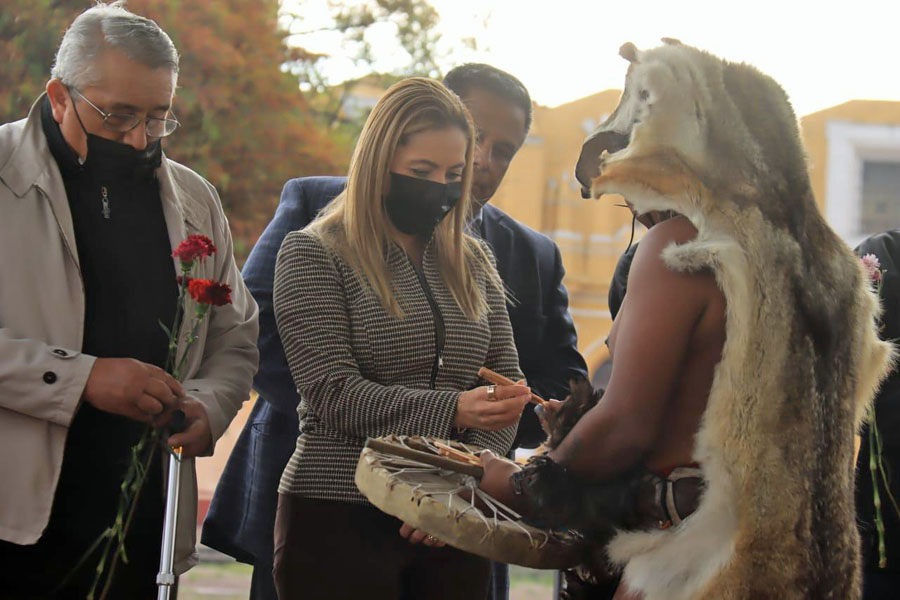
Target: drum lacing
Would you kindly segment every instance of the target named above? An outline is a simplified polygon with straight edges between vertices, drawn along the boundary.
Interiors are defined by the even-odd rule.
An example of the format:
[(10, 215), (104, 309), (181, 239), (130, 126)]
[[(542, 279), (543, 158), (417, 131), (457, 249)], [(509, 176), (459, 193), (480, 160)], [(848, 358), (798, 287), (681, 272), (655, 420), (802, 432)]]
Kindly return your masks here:
[[(389, 472), (389, 479), (392, 484), (401, 479), (403, 474), (412, 473), (432, 473), (438, 475), (447, 481), (454, 480), (458, 483), (456, 488), (449, 490), (442, 484), (404, 482), (410, 485), (412, 494), (419, 492), (418, 503), (425, 497), (435, 498), (446, 495), (448, 512), (452, 507), (452, 502), (454, 497), (467, 490), (471, 492), (468, 505), (455, 516), (457, 520), (467, 513), (471, 513), (485, 524), (486, 531), (480, 542), (488, 539), (503, 522), (508, 522), (527, 536), (530, 546), (534, 549), (540, 549), (550, 541), (550, 534), (540, 530), (540, 539), (520, 523), (522, 516), (479, 489), (477, 478), (426, 464), (415, 460), (375, 451), (371, 451), (373, 456), (378, 459), (380, 466)], [(492, 514), (488, 516), (476, 506), (476, 498), (480, 499), (490, 510)], [(438, 449), (432, 446), (427, 440), (423, 440), (436, 454)]]

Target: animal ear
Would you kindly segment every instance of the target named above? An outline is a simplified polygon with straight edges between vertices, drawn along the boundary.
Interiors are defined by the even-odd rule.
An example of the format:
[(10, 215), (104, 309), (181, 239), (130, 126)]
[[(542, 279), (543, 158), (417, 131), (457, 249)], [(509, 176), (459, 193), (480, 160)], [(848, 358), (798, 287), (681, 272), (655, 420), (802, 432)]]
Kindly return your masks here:
[(681, 41), (675, 38), (664, 37), (660, 39), (664, 43), (668, 45), (683, 45)]
[(627, 42), (620, 47), (619, 52), (620, 56), (632, 63), (638, 63), (638, 49), (632, 42)]

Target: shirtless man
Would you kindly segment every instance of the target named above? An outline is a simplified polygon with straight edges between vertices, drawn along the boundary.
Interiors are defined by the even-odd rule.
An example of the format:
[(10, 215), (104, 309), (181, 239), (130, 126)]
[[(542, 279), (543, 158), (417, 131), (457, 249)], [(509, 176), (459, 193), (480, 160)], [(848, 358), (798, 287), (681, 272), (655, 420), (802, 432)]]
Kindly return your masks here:
[[(630, 271), (625, 299), (612, 327), (608, 342), (614, 361), (609, 385), (601, 401), (581, 418), (566, 438), (549, 456), (573, 475), (586, 480), (612, 480), (639, 465), (664, 477), (675, 467), (690, 465), (693, 461), (694, 438), (705, 409), (716, 366), (720, 360), (725, 338), (725, 299), (711, 272), (688, 273), (672, 271), (663, 261), (662, 252), (668, 245), (688, 242), (696, 236), (696, 229), (687, 219), (678, 216), (654, 224), (641, 241)], [(486, 470), (480, 488), (515, 509), (524, 509), (522, 499), (514, 494), (509, 478), (518, 469), (515, 465), (488, 455), (482, 458)], [(620, 587), (616, 598), (627, 598), (627, 591)]]
[(653, 226), (641, 241), (628, 278), (628, 292), (611, 330), (608, 343), (614, 361), (609, 387), (597, 407), (586, 414), (550, 457), (575, 474), (592, 479), (611, 479), (640, 463), (652, 471), (662, 474), (676, 466), (690, 464), (693, 460), (694, 435), (698, 429), (725, 338), (725, 300), (711, 273), (680, 273), (672, 271), (663, 262), (661, 252), (671, 243), (684, 243), (694, 238), (697, 232), (687, 219), (676, 217)]

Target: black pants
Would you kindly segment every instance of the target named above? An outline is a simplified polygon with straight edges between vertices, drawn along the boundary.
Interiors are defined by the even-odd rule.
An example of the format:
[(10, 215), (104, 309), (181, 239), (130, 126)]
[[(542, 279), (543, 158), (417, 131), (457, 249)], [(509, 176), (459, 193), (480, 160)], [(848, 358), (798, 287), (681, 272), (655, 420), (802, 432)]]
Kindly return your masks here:
[(251, 579), (251, 586), (249, 600), (277, 600), (278, 596), (275, 588), (273, 576), (273, 568), (271, 564), (264, 564), (258, 561), (253, 567)]
[[(101, 533), (113, 524), (117, 514), (122, 482), (130, 461), (132, 445), (143, 435), (144, 425), (100, 410), (84, 402), (76, 414), (69, 430), (59, 478), (48, 523), (40, 539), (33, 545), (20, 545), (0, 540), (0, 599), (49, 598), (56, 600), (83, 600), (91, 588), (102, 552), (101, 544), (77, 571), (72, 572), (81, 558)], [(157, 450), (151, 462), (125, 543), (128, 564), (118, 561), (108, 599), (146, 600), (157, 597), (155, 578), (158, 572), (164, 508), (162, 461)], [(101, 588), (107, 578), (105, 572), (100, 581)], [(96, 589), (95, 597), (99, 598), (101, 589)]]
[(897, 598), (900, 593), (900, 572), (895, 571), (882, 570), (867, 566), (863, 571), (863, 592), (862, 596), (863, 600), (892, 600)]
[[(20, 545), (0, 540), (0, 600), (25, 599), (84, 600), (92, 585), (102, 552), (103, 544), (95, 550), (78, 571), (72, 572), (81, 558), (104, 529), (112, 524), (115, 517), (115, 503), (111, 510), (99, 511), (96, 503), (67, 500), (56, 496), (48, 525), (38, 542), (32, 545)], [(163, 514), (163, 503), (161, 495), (161, 473), (152, 467), (138, 504), (139, 508), (126, 537), (125, 546), (128, 563), (118, 560), (108, 599), (151, 600), (157, 597), (156, 575), (159, 567)], [(94, 598), (98, 598), (110, 567), (109, 559)]]
[[(51, 532), (34, 545), (22, 546), (0, 541), (0, 600), (46, 599), (61, 600), (84, 600), (94, 580), (96, 567), (100, 556), (100, 550), (96, 551), (85, 565), (69, 579), (65, 585), (60, 585), (84, 552), (86, 547), (68, 543), (63, 534)], [(161, 534), (143, 536), (130, 534), (126, 540), (126, 552), (129, 560), (127, 564), (120, 559), (115, 571), (114, 579), (107, 597), (111, 599), (152, 600), (158, 596), (155, 580), (159, 565), (159, 551)], [(95, 598), (99, 598), (106, 576), (105, 572), (95, 593)]]
[(449, 547), (437, 548), (411, 544), (399, 535), (401, 522), (373, 507), (279, 494), (275, 528), (274, 576), (279, 600), (333, 599), (400, 600), (485, 600), (488, 591), (489, 565), (487, 560)]
[(505, 563), (490, 561), (490, 568), (491, 572), (490, 581), (490, 600), (508, 600), (509, 596), (509, 565)]

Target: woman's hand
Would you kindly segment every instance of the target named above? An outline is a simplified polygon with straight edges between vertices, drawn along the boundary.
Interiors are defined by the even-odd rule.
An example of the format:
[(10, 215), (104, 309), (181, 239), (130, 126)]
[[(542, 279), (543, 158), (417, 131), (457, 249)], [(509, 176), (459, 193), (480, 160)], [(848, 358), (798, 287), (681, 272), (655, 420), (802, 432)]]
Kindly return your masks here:
[(417, 544), (422, 543), (427, 546), (438, 548), (446, 545), (446, 543), (439, 540), (433, 536), (415, 528), (404, 522), (399, 531), (401, 537), (405, 538), (412, 544)]
[[(483, 386), (461, 393), (458, 400), (456, 416), (454, 424), (459, 429), (472, 428), (488, 431), (495, 431), (517, 424), (525, 405), (530, 401), (530, 388), (526, 386), (524, 380), (520, 380), (516, 385)], [(493, 398), (489, 397), (489, 388), (493, 388)]]
[(484, 450), (479, 455), (484, 470), (484, 474), (479, 484), (481, 490), (503, 504), (519, 512), (519, 506), (522, 502), (522, 498), (514, 493), (510, 480), (510, 476), (522, 468), (508, 459), (499, 458), (489, 450)]

